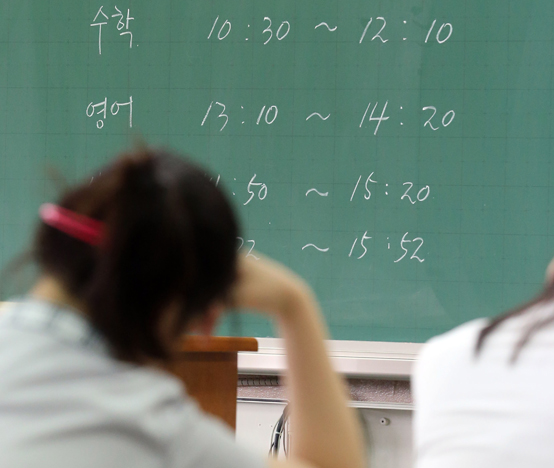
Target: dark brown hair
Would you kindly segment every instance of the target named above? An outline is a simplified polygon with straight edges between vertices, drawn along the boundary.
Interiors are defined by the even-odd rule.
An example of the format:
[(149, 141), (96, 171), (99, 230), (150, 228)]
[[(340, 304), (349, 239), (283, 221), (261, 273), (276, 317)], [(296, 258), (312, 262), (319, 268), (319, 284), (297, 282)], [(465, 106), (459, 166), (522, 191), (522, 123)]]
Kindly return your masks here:
[[(477, 356), (482, 351), (484, 343), (489, 336), (504, 322), (512, 318), (523, 315), (531, 310), (533, 306), (543, 303), (551, 302), (554, 298), (554, 282), (550, 282), (538, 296), (523, 305), (508, 311), (490, 320), (486, 327), (481, 330), (478, 338), (475, 350)], [(552, 314), (542, 317), (531, 323), (521, 335), (514, 348), (511, 358), (512, 363), (516, 361), (522, 349), (538, 331), (554, 321), (554, 311)]]
[(174, 335), (181, 333), (191, 318), (203, 314), (210, 304), (226, 297), (236, 275), (238, 226), (232, 208), (220, 189), (213, 183), (205, 171), (188, 160), (165, 151), (146, 148), (124, 154), (94, 177), (68, 191), (58, 203), (62, 207), (104, 222), (106, 230), (104, 240), (98, 248), (87, 244), (41, 222), (37, 233), (35, 249), (38, 262), (43, 271), (59, 280), (68, 292), (83, 304), (92, 323), (107, 340), (117, 358), (138, 362), (146, 358), (167, 359), (171, 353), (159, 332), (162, 311), (173, 302), (182, 305)]

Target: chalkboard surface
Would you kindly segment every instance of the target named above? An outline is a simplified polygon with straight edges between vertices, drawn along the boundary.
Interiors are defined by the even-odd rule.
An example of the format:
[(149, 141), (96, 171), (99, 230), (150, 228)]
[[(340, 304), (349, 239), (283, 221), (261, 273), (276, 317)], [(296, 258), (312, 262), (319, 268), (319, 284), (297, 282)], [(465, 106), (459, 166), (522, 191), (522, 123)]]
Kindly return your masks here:
[[(552, 160), (553, 1), (549, 0), (301, 0), (167, 0), (147, 1), (3, 0), (0, 5), (0, 251), (2, 265), (28, 245), (39, 204), (56, 196), (44, 168), (55, 166), (71, 181), (81, 179), (141, 136), (154, 145), (167, 145), (188, 153), (207, 165), (234, 201), (243, 221), (244, 233), (240, 243), (280, 259), (306, 278), (318, 293), (334, 339), (402, 341), (421, 341), (475, 317), (493, 315), (531, 296), (542, 283), (542, 272), (554, 251), (554, 202)], [(262, 337), (271, 333), (268, 323), (248, 317), (242, 332)]]

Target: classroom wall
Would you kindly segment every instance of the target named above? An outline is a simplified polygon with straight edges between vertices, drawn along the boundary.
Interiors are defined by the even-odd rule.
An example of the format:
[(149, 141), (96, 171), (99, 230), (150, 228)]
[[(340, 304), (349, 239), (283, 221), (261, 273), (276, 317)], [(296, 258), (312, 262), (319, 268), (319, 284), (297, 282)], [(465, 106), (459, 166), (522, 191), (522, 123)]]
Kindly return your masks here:
[[(412, 410), (364, 407), (357, 403), (357, 409), (364, 424), (369, 455), (368, 464), (372, 468), (410, 468), (412, 464)], [(237, 404), (237, 415), (236, 436), (239, 443), (262, 455), (267, 455), (270, 445), (271, 433), (285, 406), (285, 402), (281, 401), (239, 400)], [(292, 435), (295, 427), (291, 426), (290, 431)]]

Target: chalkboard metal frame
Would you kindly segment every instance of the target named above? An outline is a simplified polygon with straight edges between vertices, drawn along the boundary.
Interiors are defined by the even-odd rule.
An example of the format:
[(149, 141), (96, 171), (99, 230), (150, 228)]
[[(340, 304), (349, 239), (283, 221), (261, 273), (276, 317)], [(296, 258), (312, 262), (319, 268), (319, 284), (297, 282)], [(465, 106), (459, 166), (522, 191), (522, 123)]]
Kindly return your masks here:
[[(329, 340), (327, 344), (332, 363), (336, 371), (348, 377), (376, 377), (394, 379), (409, 379), (412, 373), (414, 364), (423, 344), (415, 343), (372, 342)], [(238, 366), (239, 374), (277, 375), (283, 373), (286, 369), (286, 359), (283, 339), (278, 338), (257, 338), (259, 346), (258, 353), (243, 352), (239, 353)]]

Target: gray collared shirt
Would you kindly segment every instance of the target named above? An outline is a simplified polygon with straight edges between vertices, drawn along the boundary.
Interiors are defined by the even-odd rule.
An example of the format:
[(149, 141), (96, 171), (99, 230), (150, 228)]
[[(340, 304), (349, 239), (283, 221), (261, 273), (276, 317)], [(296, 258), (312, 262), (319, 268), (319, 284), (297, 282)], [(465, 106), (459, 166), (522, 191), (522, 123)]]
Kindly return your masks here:
[(266, 466), (266, 462), (235, 443), (233, 434), (220, 422), (202, 413), (186, 394), (179, 380), (162, 371), (121, 362), (112, 358), (105, 343), (84, 318), (65, 308), (60, 308), (47, 302), (27, 299), (11, 304), (0, 317), (0, 466), (14, 468), (123, 468), (189, 468), (258, 468)]

